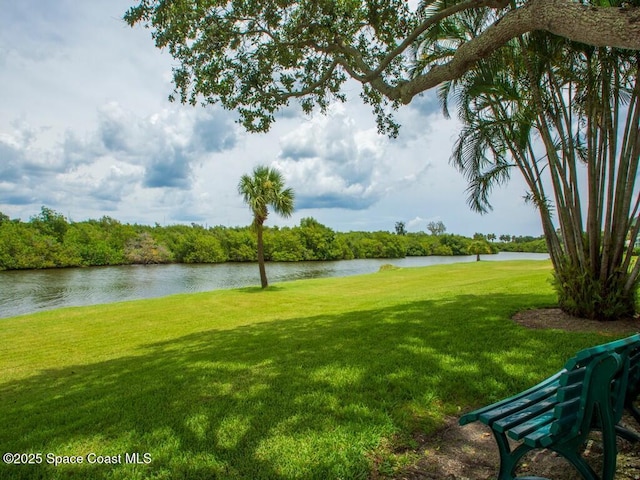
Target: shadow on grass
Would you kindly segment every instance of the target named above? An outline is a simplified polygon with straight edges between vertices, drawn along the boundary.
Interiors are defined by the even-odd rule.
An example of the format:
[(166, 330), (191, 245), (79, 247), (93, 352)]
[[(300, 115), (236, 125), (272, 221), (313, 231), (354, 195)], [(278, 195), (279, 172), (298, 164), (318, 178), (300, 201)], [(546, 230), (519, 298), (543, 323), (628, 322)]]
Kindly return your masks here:
[[(372, 469), (373, 455), (391, 441), (397, 444), (408, 440), (413, 431), (435, 429), (443, 416), (515, 393), (558, 369), (575, 350), (593, 342), (594, 336), (522, 330), (507, 319), (521, 307), (544, 304), (549, 298), (518, 295), (475, 296), (467, 295), (441, 301), (426, 301), (336, 315), (325, 315), (261, 323), (225, 331), (212, 330), (161, 343), (151, 343), (132, 356), (99, 363), (43, 371), (29, 378), (0, 385), (0, 451), (53, 453), (57, 455), (122, 455), (118, 465), (87, 465), (55, 467), (47, 464), (14, 466), (0, 465), (0, 478), (174, 478), (366, 478)], [(125, 453), (151, 453), (150, 464), (125, 464)]]

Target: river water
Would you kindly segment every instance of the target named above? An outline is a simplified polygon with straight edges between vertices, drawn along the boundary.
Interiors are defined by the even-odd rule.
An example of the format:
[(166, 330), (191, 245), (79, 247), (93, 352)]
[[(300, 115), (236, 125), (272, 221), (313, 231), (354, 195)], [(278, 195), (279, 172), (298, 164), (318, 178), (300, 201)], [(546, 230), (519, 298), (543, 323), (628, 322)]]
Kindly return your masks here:
[[(0, 319), (8, 317), (63, 307), (99, 304), (163, 296), (180, 293), (205, 291), (260, 285), (257, 264), (249, 263), (226, 263), (222, 264), (188, 265), (182, 264), (142, 266), (121, 266), (0, 272)], [(271, 262), (267, 264), (267, 274), (270, 284), (299, 279), (337, 277), (377, 272), (383, 264), (391, 264), (401, 267), (412, 267), (475, 261), (475, 256), (427, 256), (396, 259), (375, 259), (320, 262)], [(481, 259), (495, 261), (519, 259), (547, 259), (547, 254), (511, 253), (504, 252), (496, 255), (484, 255)]]

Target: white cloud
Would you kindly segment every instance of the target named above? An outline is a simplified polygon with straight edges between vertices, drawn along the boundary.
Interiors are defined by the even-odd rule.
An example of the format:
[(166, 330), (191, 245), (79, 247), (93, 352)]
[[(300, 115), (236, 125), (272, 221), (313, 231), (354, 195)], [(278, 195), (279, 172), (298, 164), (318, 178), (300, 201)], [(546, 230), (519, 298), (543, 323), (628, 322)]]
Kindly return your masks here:
[(389, 139), (378, 134), (374, 126), (361, 127), (341, 104), (334, 104), (326, 116), (317, 115), (280, 139), (281, 151), (274, 165), (283, 171), (288, 181), (297, 193), (297, 207), (302, 209), (323, 208), (341, 208), (359, 210), (371, 207), (391, 189), (394, 182), (391, 166), (393, 162), (387, 157), (388, 153)]
[(379, 136), (369, 108), (360, 102), (352, 82), (348, 83), (349, 103), (332, 107), (328, 116), (306, 117), (292, 107), (277, 115), (277, 121), (269, 135), (246, 135), (232, 122), (238, 115), (215, 108), (193, 108), (167, 103), (172, 67), (177, 63), (154, 47), (148, 29), (127, 27), (120, 18), (130, 6), (130, 1), (90, 2), (25, 0), (5, 3), (0, 21), (0, 106), (0, 211), (13, 217), (29, 218), (45, 205), (78, 220), (109, 215), (122, 221), (146, 223), (179, 221), (229, 225), (247, 225), (251, 218), (236, 190), (238, 179), (259, 163), (279, 166), (296, 192), (299, 210), (290, 221), (271, 216), (272, 224), (291, 224), (308, 215), (338, 230), (392, 230), (396, 220), (440, 218), (454, 234), (493, 230), (519, 234), (537, 234), (540, 230), (535, 211), (521, 202), (523, 187), (515, 180), (506, 188), (494, 192), (496, 210), (485, 218), (470, 212), (465, 202), (465, 180), (447, 162), (457, 129), (456, 121), (443, 121), (432, 93), (416, 99), (397, 113), (403, 127), (397, 140)]

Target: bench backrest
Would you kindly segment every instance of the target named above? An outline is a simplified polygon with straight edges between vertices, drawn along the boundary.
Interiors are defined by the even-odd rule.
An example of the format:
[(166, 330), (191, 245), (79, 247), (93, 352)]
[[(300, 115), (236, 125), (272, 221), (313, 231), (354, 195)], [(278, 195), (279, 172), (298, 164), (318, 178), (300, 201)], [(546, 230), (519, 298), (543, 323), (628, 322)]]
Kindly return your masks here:
[(591, 428), (594, 417), (594, 413), (597, 407), (600, 416), (599, 421), (606, 424), (612, 429), (617, 422), (611, 402), (611, 388), (625, 387), (622, 380), (619, 386), (613, 380), (618, 377), (625, 378), (624, 370), (628, 371), (628, 359), (614, 352), (609, 352), (598, 355), (570, 370), (564, 371), (559, 379), (560, 385), (557, 394), (558, 402), (554, 408), (552, 421), (547, 439), (542, 440), (542, 445), (553, 443), (553, 437), (561, 435), (577, 436), (581, 434), (586, 435)]
[(634, 350), (640, 348), (640, 332), (626, 338), (588, 348), (584, 349), (579, 352), (565, 364), (565, 369), (570, 370), (579, 365), (588, 363), (597, 356), (603, 353), (616, 353), (624, 355), (628, 355)]
[(595, 405), (599, 405), (601, 416), (603, 408), (609, 410), (612, 416), (611, 420), (616, 424), (622, 416), (627, 387), (640, 378), (640, 333), (629, 337), (582, 350), (567, 362), (559, 381), (560, 385), (557, 395), (558, 404), (554, 407), (554, 422), (549, 430), (552, 435), (564, 433), (569, 429), (575, 436), (581, 431), (588, 431), (592, 422)]
[(570, 370), (589, 364), (594, 358), (603, 353), (615, 353), (621, 356), (623, 361), (626, 362), (626, 368), (620, 371), (614, 379), (611, 390), (611, 400), (613, 409), (616, 416), (616, 421), (619, 421), (622, 416), (625, 402), (625, 395), (639, 391), (640, 373), (640, 334), (635, 334), (629, 337), (585, 349), (579, 352), (565, 364), (565, 369)]

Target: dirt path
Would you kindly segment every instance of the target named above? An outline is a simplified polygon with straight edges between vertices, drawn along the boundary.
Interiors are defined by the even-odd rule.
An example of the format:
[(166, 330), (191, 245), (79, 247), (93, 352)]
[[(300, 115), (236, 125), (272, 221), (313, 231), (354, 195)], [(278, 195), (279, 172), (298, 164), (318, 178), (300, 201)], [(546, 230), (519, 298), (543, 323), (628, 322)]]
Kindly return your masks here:
[[(496, 444), (489, 429), (478, 422), (462, 427), (458, 425), (456, 417), (447, 419), (446, 426), (436, 434), (422, 440), (419, 449), (421, 456), (418, 462), (395, 476), (395, 480), (486, 480), (495, 479), (497, 475), (499, 460)], [(565, 460), (551, 452), (545, 450), (533, 452), (525, 457), (518, 475), (530, 474), (540, 476), (555, 480), (577, 480), (582, 478)], [(640, 458), (639, 445), (618, 439), (617, 480), (640, 480)], [(602, 453), (597, 433), (587, 444), (584, 456), (596, 471), (601, 467)]]
[[(457, 417), (447, 418), (444, 428), (428, 437), (416, 438), (420, 459), (414, 464), (395, 475), (393, 480), (487, 480), (496, 478), (499, 464), (499, 456), (495, 441), (489, 429), (478, 422), (460, 428)], [(634, 333), (640, 331), (640, 323), (636, 319), (604, 323), (569, 316), (558, 309), (542, 309), (522, 312), (513, 317), (515, 321), (529, 328), (552, 328), (573, 331), (600, 331), (618, 334)], [(582, 479), (572, 466), (552, 452), (544, 450), (530, 453), (523, 461), (518, 475), (535, 475), (557, 480)], [(619, 439), (616, 480), (640, 480), (640, 445)], [(594, 432), (593, 439), (588, 441), (583, 455), (596, 471), (601, 466), (602, 454), (598, 434)], [(638, 426), (631, 417), (625, 416), (622, 423), (638, 431)]]

